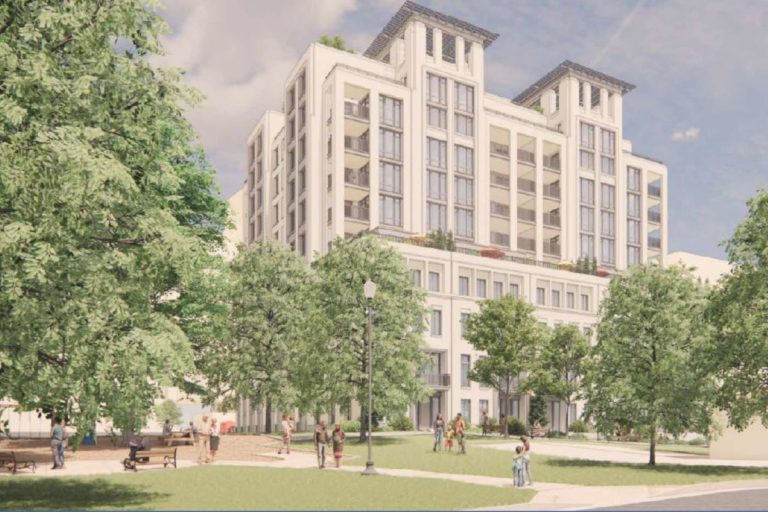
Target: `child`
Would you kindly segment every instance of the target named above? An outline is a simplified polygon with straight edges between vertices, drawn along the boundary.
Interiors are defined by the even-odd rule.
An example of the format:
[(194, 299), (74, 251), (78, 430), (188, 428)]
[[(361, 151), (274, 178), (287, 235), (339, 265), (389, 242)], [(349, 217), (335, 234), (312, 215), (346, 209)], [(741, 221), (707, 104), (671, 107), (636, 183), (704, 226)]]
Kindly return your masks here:
[(454, 433), (453, 427), (449, 427), (445, 438), (445, 447), (449, 453), (451, 451), (453, 445), (453, 441)]
[(335, 460), (336, 468), (340, 468), (341, 460), (343, 456), (343, 449), (345, 437), (345, 433), (342, 429), (340, 424), (336, 424), (334, 430), (332, 434), (333, 454)]
[(515, 450), (516, 454), (513, 459), (513, 483), (514, 487), (524, 487), (524, 462), (523, 458), (524, 454), (524, 448), (521, 446), (517, 446)]

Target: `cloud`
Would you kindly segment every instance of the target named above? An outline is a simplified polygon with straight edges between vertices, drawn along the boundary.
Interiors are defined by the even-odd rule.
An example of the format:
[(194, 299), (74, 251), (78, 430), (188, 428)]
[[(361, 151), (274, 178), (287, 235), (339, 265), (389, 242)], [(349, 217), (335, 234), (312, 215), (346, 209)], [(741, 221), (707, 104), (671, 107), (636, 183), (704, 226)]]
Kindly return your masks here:
[(685, 130), (680, 130), (673, 132), (672, 136), (672, 140), (677, 141), (684, 141), (695, 140), (699, 137), (700, 129), (696, 127), (691, 127)]

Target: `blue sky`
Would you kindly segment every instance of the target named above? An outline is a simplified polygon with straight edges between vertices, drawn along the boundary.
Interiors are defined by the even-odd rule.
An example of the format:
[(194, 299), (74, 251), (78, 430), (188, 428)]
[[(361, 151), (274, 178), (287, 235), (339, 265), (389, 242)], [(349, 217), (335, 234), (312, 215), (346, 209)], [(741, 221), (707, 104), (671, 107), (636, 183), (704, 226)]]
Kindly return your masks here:
[[(715, 257), (725, 257), (719, 243), (728, 238), (746, 211), (746, 201), (768, 182), (768, 1), (654, 0), (472, 0), (422, 0), (422, 4), (501, 34), (485, 54), (487, 91), (511, 98), (566, 58), (634, 83), (638, 87), (624, 97), (624, 136), (632, 141), (634, 151), (666, 162), (669, 170), (670, 251), (682, 250)], [(188, 82), (202, 90), (208, 100), (188, 113), (218, 173), (218, 180), (225, 198), (238, 189), (245, 175), (245, 140), (264, 109), (278, 109), (284, 77), (309, 44), (323, 34), (341, 34), (352, 48), (362, 52), (403, 2), (396, 0), (171, 0), (163, 13), (171, 29), (165, 40), (167, 54), (156, 63), (186, 68)]]

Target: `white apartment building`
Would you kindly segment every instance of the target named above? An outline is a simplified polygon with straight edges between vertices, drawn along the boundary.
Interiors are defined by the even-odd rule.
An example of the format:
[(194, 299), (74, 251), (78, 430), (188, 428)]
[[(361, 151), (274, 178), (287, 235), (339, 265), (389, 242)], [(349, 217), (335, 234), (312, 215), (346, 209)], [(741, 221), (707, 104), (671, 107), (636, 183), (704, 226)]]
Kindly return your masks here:
[[(248, 173), (243, 200), (245, 242), (272, 238), (286, 243), (310, 260), (324, 254), (334, 239), (371, 231), (396, 246), (407, 260), (415, 283), (428, 291), (428, 350), (434, 364), (423, 376), (435, 392), (425, 403), (412, 405), (410, 412), (417, 426), (426, 429), (438, 411), (450, 417), (460, 411), (475, 424), (484, 410), (498, 417), (499, 405), (495, 392), (467, 379), (468, 368), (481, 356), (462, 337), (462, 320), (478, 309), (476, 301), (512, 292), (535, 303), (540, 320), (545, 324), (572, 323), (588, 331), (596, 321), (597, 308), (607, 286), (607, 276), (636, 263), (655, 259), (664, 264), (667, 251), (667, 169), (661, 162), (633, 153), (631, 143), (623, 138), (623, 97), (634, 85), (566, 60), (512, 100), (485, 92), (484, 52), (498, 34), (406, 1), (362, 56), (312, 42), (285, 80), (282, 110), (265, 112), (248, 138)], [(457, 248), (454, 252), (425, 247), (424, 236), (437, 228), (454, 233)], [(243, 403), (238, 414), (238, 424), (247, 428), (261, 422), (260, 414)], [(558, 401), (549, 402), (551, 427), (563, 429), (565, 412)], [(600, 269), (596, 275), (576, 272), (573, 264), (581, 258), (596, 259)], [(513, 397), (507, 409), (524, 421), (527, 414), (527, 397)]]

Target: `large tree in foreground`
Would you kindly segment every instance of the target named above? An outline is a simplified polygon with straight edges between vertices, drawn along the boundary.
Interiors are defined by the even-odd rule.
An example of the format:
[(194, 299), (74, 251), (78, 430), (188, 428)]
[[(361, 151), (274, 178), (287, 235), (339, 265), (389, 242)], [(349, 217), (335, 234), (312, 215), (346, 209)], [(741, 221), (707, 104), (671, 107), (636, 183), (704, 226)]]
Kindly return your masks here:
[(373, 385), (374, 411), (380, 416), (400, 415), (411, 404), (424, 398), (429, 393), (419, 374), (426, 363), (422, 333), (414, 328), (414, 319), (422, 319), (425, 313), (423, 291), (414, 287), (404, 259), (396, 250), (370, 235), (352, 239), (335, 241), (327, 254), (315, 262), (319, 283), (319, 299), (326, 325), (311, 351), (318, 358), (312, 380), (305, 384), (326, 392), (318, 401), (320, 406), (346, 405), (354, 401), (362, 405), (362, 425), (367, 417), (368, 362), (366, 338), (367, 326), (367, 300), (364, 294), (363, 284), (369, 279), (376, 283), (377, 288), (373, 304)]
[(690, 431), (708, 433), (711, 419), (712, 380), (702, 368), (696, 356), (699, 349), (708, 342), (709, 329), (704, 320), (707, 290), (680, 266), (663, 268), (655, 264), (633, 266), (626, 274), (613, 277), (609, 285), (609, 295), (601, 303), (597, 345), (586, 381), (587, 414), (596, 422), (599, 431), (609, 433), (619, 425), (646, 428), (650, 435), (649, 465), (655, 464), (656, 440), (661, 431), (674, 435)]
[(763, 424), (768, 426), (768, 189), (762, 191), (748, 203), (748, 216), (738, 227), (726, 246), (733, 272), (724, 277), (712, 294), (708, 316), (716, 331), (706, 351), (706, 365), (718, 381), (717, 407), (727, 412), (730, 423), (739, 428), (746, 428), (755, 416), (760, 418)]
[(211, 194), (213, 176), (200, 151), (193, 146), (195, 135), (183, 115), (182, 104), (198, 101), (194, 92), (181, 85), (178, 72), (155, 70), (145, 57), (160, 50), (157, 37), (166, 25), (140, 0), (105, 1), (12, 0), (0, 3), (0, 291), (0, 396), (16, 399), (23, 407), (67, 416), (84, 433), (101, 416), (111, 417), (127, 431), (143, 425), (161, 385), (175, 384), (192, 366), (192, 353), (186, 338), (173, 318), (159, 311), (160, 305), (217, 241), (226, 218), (226, 205)]
[[(512, 395), (520, 392), (520, 382), (521, 374), (534, 370), (540, 350), (547, 336), (546, 328), (540, 324), (534, 315), (535, 308), (528, 302), (510, 295), (501, 298), (482, 301), (479, 312), (470, 316), (465, 325), (464, 337), (477, 351), (484, 351), (486, 355), (477, 359), (470, 372), (470, 379), (493, 388), (498, 392), (502, 405), (501, 413), (510, 415), (506, 408)], [(508, 435), (508, 429), (504, 429), (504, 435)]]

